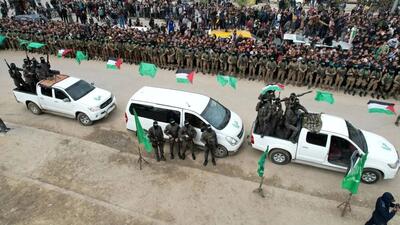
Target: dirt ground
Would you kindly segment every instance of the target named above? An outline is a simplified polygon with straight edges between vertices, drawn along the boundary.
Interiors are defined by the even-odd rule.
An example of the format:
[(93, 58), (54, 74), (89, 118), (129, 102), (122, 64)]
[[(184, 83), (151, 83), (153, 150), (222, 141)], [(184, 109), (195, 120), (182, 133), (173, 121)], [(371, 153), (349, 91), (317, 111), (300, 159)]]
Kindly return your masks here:
[(91, 224), (133, 224), (137, 225), (158, 224), (307, 224), (363, 224), (371, 213), (371, 208), (353, 206), (353, 212), (345, 217), (340, 217), (340, 211), (336, 207), (341, 199), (331, 200), (271, 186), (272, 179), (268, 179), (264, 187), (266, 198), (262, 198), (253, 192), (259, 183), (244, 179), (222, 175), (215, 170), (227, 166), (221, 161), (216, 167), (210, 166), (205, 170), (178, 165), (170, 162), (157, 163), (149, 158), (150, 164), (139, 170), (136, 155), (123, 152), (98, 144), (41, 130), (12, 124), (13, 128), (8, 134), (0, 136), (1, 151), (0, 158), (0, 224), (55, 224), (59, 225), (80, 224), (84, 225)]

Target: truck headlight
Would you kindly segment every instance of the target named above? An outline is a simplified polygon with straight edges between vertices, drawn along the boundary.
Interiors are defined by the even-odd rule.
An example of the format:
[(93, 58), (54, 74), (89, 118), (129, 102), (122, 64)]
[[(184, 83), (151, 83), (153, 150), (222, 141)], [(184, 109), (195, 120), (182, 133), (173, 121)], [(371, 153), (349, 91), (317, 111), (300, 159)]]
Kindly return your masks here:
[(237, 144), (238, 142), (235, 138), (228, 136), (224, 138), (226, 139), (226, 141), (233, 146)]
[(99, 110), (100, 110), (100, 106), (95, 106), (97, 107), (90, 107), (89, 110), (93, 112), (95, 112)]

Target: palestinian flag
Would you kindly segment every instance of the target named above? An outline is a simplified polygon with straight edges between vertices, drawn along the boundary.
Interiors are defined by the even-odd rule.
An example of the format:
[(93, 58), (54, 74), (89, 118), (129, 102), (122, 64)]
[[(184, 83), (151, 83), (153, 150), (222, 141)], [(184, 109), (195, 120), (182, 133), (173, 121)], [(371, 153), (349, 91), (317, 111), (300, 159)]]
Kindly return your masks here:
[(106, 68), (109, 69), (114, 69), (112, 70), (120, 69), (120, 67), (122, 63), (122, 59), (120, 58), (116, 59), (114, 58), (110, 58), (107, 63), (107, 64)]
[(57, 58), (58, 57), (59, 58), (64, 57), (68, 54), (72, 52), (72, 49), (60, 49), (62, 50), (58, 50)]
[(262, 89), (261, 94), (265, 94), (268, 91), (279, 91), (279, 92), (283, 90), (286, 87), (282, 84), (279, 83), (275, 84), (271, 84), (266, 86)]
[(176, 72), (176, 79), (177, 83), (184, 83), (186, 84), (191, 83), (192, 85), (195, 73), (194, 71), (183, 69), (178, 69)]
[(394, 103), (381, 102), (381, 101), (370, 100), (368, 103), (368, 112), (371, 113), (384, 113), (389, 115), (393, 115), (395, 114)]

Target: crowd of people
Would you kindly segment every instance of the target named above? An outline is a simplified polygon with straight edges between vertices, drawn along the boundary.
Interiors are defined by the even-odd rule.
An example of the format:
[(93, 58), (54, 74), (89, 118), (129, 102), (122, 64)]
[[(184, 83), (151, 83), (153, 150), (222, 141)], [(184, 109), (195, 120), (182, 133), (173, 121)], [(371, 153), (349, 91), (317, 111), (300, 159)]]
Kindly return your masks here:
[[(55, 54), (60, 49), (82, 50), (88, 53), (89, 59), (106, 60), (111, 57), (121, 57), (127, 63), (139, 63), (143, 61), (153, 63), (164, 69), (188, 68), (204, 73), (231, 75), (252, 80), (274, 81), (289, 84), (327, 89), (342, 89), (348, 94), (364, 96), (368, 94), (378, 98), (398, 97), (400, 90), (399, 42), (400, 28), (400, 17), (379, 9), (373, 10), (360, 4), (348, 13), (338, 7), (310, 7), (307, 11), (300, 5), (289, 8), (279, 2), (279, 10), (267, 5), (260, 8), (239, 8), (229, 3), (193, 4), (180, 3), (174, 4), (168, 1), (158, 1), (156, 6), (150, 1), (136, 2), (108, 1), (52, 1), (52, 5), (57, 9), (71, 5), (71, 12), (75, 13), (79, 22), (72, 21), (26, 22), (17, 21), (6, 17), (1, 19), (0, 32), (7, 37), (5, 48), (21, 49), (18, 39), (29, 40), (46, 43), (46, 48), (42, 49), (42, 53), (50, 52)], [(115, 26), (106, 23), (88, 22), (78, 19), (82, 13), (101, 19), (101, 7), (107, 12), (105, 16), (111, 18), (110, 10), (122, 10), (127, 22), (131, 16), (150, 17), (165, 17), (166, 21), (160, 25), (151, 21), (149, 29), (139, 29), (128, 26)], [(295, 33), (304, 35), (312, 41), (309, 45), (295, 44), (283, 39), (285, 33)], [(232, 28), (232, 36), (228, 38), (219, 38), (208, 34), (210, 28), (224, 29)], [(344, 41), (352, 45), (350, 50), (328, 47), (333, 40)], [(236, 29), (245, 29), (251, 31), (256, 37), (245, 38), (237, 34)], [(324, 47), (317, 47), (316, 43), (325, 44)], [(141, 26), (138, 19), (133, 25)], [(145, 10), (148, 5), (150, 14)]]

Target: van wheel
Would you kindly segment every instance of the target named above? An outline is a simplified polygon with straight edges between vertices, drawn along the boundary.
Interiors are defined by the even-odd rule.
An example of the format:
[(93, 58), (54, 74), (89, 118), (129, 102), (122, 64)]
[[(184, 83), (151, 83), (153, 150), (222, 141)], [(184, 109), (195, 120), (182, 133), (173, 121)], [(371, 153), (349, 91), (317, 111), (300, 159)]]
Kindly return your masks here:
[(284, 165), (290, 162), (291, 158), (290, 159), (290, 155), (287, 151), (280, 149), (275, 149), (277, 150), (273, 150), (270, 154), (269, 152), (269, 157), (271, 161), (275, 164), (282, 165)]
[(89, 126), (93, 124), (93, 120), (92, 122), (89, 117), (87, 115), (83, 113), (79, 113), (77, 117), (77, 118), (81, 125), (82, 124), (84, 126)]
[(226, 157), (228, 153), (227, 149), (223, 146), (221, 145), (217, 145), (217, 146), (214, 152), (215, 157), (220, 158)]
[(35, 103), (31, 102), (30, 101), (27, 105), (28, 109), (34, 114), (36, 115), (40, 115), (42, 112), (42, 111)]
[(379, 171), (375, 169), (368, 169), (368, 168), (363, 170), (361, 178), (361, 181), (366, 184), (373, 184), (380, 180), (382, 177), (382, 173)]

